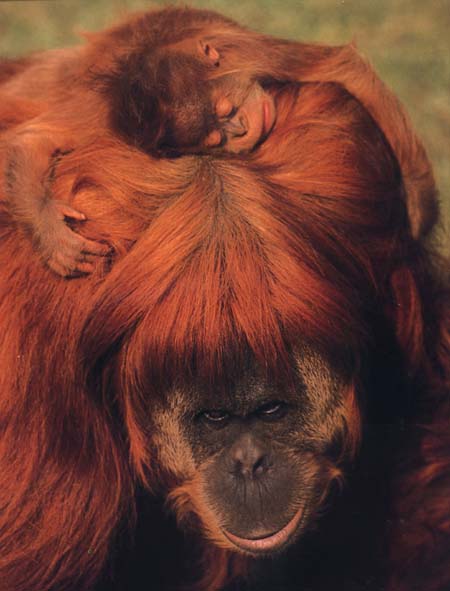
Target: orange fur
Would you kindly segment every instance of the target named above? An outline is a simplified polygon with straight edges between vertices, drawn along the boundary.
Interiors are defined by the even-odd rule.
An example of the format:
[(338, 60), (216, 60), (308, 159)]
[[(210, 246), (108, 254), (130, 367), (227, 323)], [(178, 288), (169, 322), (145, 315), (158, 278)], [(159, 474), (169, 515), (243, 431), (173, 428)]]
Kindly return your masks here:
[[(99, 266), (90, 278), (64, 282), (42, 267), (25, 234), (14, 225), (4, 207), (0, 215), (0, 591), (89, 589), (100, 572), (119, 524), (133, 513), (135, 481), (153, 485), (157, 474), (152, 469), (152, 437), (147, 420), (154, 398), (178, 381), (192, 379), (192, 367), (202, 379), (221, 380), (251, 352), (268, 376), (289, 374), (289, 349), (303, 338), (331, 352), (350, 351), (356, 373), (377, 329), (370, 322), (373, 309), (384, 315), (403, 355), (402, 383), (418, 401), (425, 426), (417, 429), (414, 457), (399, 475), (398, 502), (389, 590), (411, 589), (419, 575), (427, 591), (443, 591), (450, 582), (446, 545), (450, 539), (448, 480), (450, 443), (448, 289), (439, 274), (439, 262), (425, 238), (435, 221), (434, 186), (430, 165), (400, 106), (376, 79), (360, 76), (357, 87), (365, 105), (384, 131), (383, 136), (357, 102), (335, 85), (311, 83), (278, 93), (278, 122), (270, 138), (253, 154), (239, 158), (188, 157), (171, 161), (155, 160), (106, 132), (98, 136), (92, 104), (84, 105), (93, 112), (81, 123), (89, 129), (77, 149), (61, 161), (54, 187), (54, 197), (71, 202), (89, 218), (78, 231), (93, 239), (106, 238), (115, 250), (111, 269)], [(38, 74), (51, 77), (56, 55), (9, 80), (7, 92), (27, 97)], [(204, 589), (219, 589), (229, 573), (226, 549), (208, 549), (216, 574), (202, 583)], [(114, 39), (121, 51), (120, 26), (89, 45), (100, 67), (110, 68), (111, 56), (100, 51)], [(195, 497), (197, 513), (206, 511), (191, 484), (185, 483), (171, 495), (182, 515)], [(349, 396), (347, 446), (353, 451), (359, 438), (359, 411), (353, 390)], [(365, 67), (350, 47), (340, 67), (350, 87), (355, 65)], [(322, 65), (309, 64), (305, 45), (305, 65), (312, 81), (323, 80)], [(252, 40), (250, 33), (236, 33), (238, 46)], [(8, 108), (0, 113), (0, 121), (11, 121)], [(243, 64), (250, 63), (251, 52), (242, 51)], [(65, 124), (70, 106), (58, 114)], [(264, 48), (268, 37), (257, 37)], [(83, 100), (75, 93), (75, 108)]]

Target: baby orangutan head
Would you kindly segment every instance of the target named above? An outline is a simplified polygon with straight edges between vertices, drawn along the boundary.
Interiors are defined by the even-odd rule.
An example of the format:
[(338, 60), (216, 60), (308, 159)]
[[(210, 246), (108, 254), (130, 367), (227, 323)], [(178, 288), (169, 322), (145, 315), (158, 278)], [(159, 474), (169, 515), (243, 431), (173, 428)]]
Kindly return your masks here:
[(128, 56), (119, 67), (113, 81), (116, 91), (112, 92), (108, 84), (105, 90), (109, 97), (113, 97), (112, 117), (118, 131), (129, 141), (150, 152), (165, 156), (172, 155), (228, 152), (235, 154), (250, 151), (267, 137), (273, 127), (276, 117), (275, 99), (248, 73), (233, 72), (229, 64), (221, 73), (221, 58), (218, 50), (208, 43), (193, 37), (168, 46), (146, 52), (140, 51)]

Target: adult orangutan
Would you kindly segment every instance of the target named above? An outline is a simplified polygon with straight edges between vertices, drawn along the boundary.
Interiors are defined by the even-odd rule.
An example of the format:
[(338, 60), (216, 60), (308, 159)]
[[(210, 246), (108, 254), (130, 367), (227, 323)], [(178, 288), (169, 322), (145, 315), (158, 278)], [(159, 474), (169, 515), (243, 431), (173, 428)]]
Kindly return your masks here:
[[(113, 254), (106, 269), (100, 259), (89, 277), (67, 282), (43, 267), (25, 233), (18, 230), (6, 205), (0, 215), (0, 250), (0, 591), (117, 589), (168, 589), (187, 582), (186, 562), (172, 524), (156, 512), (159, 497), (166, 500), (186, 533), (188, 550), (202, 553), (205, 568), (200, 581), (198, 564), (190, 575), (197, 589), (220, 590), (234, 577), (248, 577), (247, 589), (375, 589), (445, 591), (450, 583), (449, 467), (449, 290), (428, 238), (436, 215), (434, 184), (430, 165), (400, 106), (371, 73), (358, 96), (370, 96), (372, 115), (339, 84), (308, 83), (272, 89), (278, 117), (270, 136), (252, 152), (235, 155), (221, 152), (161, 159), (108, 133), (81, 144), (59, 161), (52, 188), (54, 199), (68, 202), (87, 216), (79, 235), (111, 244)], [(251, 34), (226, 31), (229, 47), (241, 47), (242, 67), (252, 63)], [(289, 560), (272, 574), (263, 560), (284, 550)], [(130, 553), (129, 528), (140, 533)], [(376, 113), (390, 122), (381, 133)], [(316, 63), (309, 74), (320, 79), (321, 65)], [(18, 118), (26, 119), (25, 95)], [(353, 61), (341, 70), (354, 73)]]
[[(5, 153), (4, 192), (10, 213), (27, 231), (45, 262), (58, 274), (66, 276), (92, 272), (96, 258), (110, 253), (108, 245), (90, 240), (74, 231), (73, 225), (86, 217), (66, 202), (53, 199), (51, 186), (58, 160), (71, 150), (93, 142), (101, 135), (117, 134), (126, 141), (154, 155), (171, 155), (227, 152), (234, 154), (252, 150), (268, 137), (276, 118), (276, 105), (268, 87), (278, 84), (316, 80), (339, 83), (360, 100), (375, 118), (388, 139), (395, 143), (396, 135), (391, 132), (391, 110), (397, 111), (396, 98), (385, 92), (385, 104), (371, 100), (382, 84), (351, 46), (335, 48), (288, 42), (250, 32), (216, 13), (182, 9), (169, 9), (140, 15), (118, 26), (92, 36), (86, 46), (41, 53), (31, 57), (29, 64), (20, 60), (13, 77), (14, 63), (3, 63), (5, 81), (1, 87), (4, 119), (9, 120), (13, 99), (33, 101), (33, 116), (4, 136), (0, 148)], [(427, 171), (415, 171), (424, 175), (427, 184)], [(402, 133), (408, 133), (402, 120)]]

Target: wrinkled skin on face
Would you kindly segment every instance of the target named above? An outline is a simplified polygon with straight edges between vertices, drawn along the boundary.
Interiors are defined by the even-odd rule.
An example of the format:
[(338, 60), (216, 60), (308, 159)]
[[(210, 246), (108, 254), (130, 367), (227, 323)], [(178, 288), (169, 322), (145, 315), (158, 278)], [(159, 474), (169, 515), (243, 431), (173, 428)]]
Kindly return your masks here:
[(207, 537), (218, 545), (234, 551), (256, 556), (276, 553), (293, 543), (310, 525), (332, 482), (340, 473), (336, 465), (336, 451), (343, 435), (351, 431), (353, 419), (347, 378), (333, 368), (320, 353), (305, 349), (297, 357), (296, 379), (289, 385), (267, 383), (258, 371), (252, 370), (239, 378), (228, 392), (213, 392), (199, 385), (171, 393), (168, 405), (157, 414), (155, 439), (161, 464), (170, 467), (179, 484), (170, 494), (176, 510), (196, 514)]

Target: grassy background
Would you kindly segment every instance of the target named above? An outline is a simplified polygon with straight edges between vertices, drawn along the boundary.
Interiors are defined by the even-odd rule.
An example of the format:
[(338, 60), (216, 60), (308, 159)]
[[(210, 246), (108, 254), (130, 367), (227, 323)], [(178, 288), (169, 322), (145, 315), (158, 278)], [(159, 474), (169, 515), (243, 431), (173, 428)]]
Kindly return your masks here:
[[(331, 0), (190, 0), (189, 5), (216, 9), (255, 29), (284, 37), (338, 44), (355, 39), (361, 51), (369, 57), (383, 78), (395, 91), (406, 105), (416, 127), (423, 138), (435, 167), (441, 198), (444, 223), (440, 234), (446, 251), (450, 246), (450, 0)], [(0, 55), (20, 55), (34, 49), (43, 49), (77, 43), (76, 30), (94, 30), (114, 21), (130, 10), (166, 5), (168, 1), (128, 0), (42, 0), (0, 1)]]

